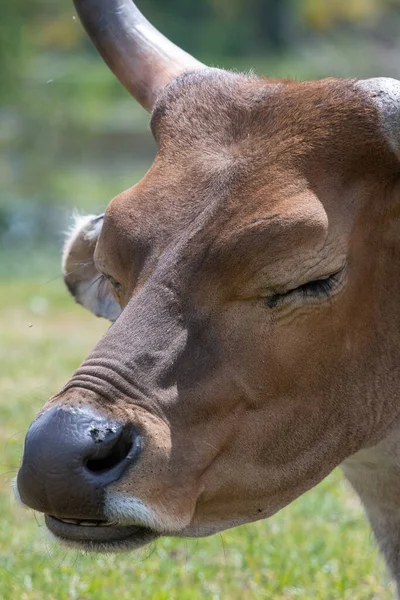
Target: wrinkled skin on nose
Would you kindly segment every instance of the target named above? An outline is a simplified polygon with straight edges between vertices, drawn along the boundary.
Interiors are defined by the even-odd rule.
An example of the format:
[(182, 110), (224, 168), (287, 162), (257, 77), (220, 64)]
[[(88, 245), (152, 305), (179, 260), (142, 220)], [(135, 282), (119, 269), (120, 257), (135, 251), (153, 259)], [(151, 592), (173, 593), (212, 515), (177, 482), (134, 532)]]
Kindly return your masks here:
[[(113, 493), (137, 498), (156, 513), (156, 529), (164, 532), (181, 530), (189, 525), (194, 515), (197, 500), (202, 490), (201, 474), (209, 465), (217, 451), (211, 433), (215, 424), (208, 419), (201, 405), (197, 411), (190, 391), (198, 387), (202, 378), (210, 378), (218, 365), (218, 351), (211, 330), (207, 333), (207, 323), (198, 321), (189, 325), (185, 317), (183, 307), (171, 281), (161, 276), (138, 292), (92, 353), (77, 371), (62, 391), (51, 403), (75, 406), (77, 400), (95, 410), (107, 411), (119, 422), (130, 422), (141, 437), (140, 469), (137, 464), (129, 466), (126, 475), (110, 487)], [(203, 439), (198, 447), (193, 435), (197, 430)], [(136, 322), (132, 328), (132, 317)]]

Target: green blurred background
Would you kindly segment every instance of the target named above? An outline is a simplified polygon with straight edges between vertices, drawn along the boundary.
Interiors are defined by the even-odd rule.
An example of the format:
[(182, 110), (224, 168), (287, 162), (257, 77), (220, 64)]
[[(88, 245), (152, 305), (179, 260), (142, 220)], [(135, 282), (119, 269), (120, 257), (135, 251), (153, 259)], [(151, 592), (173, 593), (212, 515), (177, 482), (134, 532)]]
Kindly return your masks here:
[[(320, 485), (269, 520), (231, 530), (204, 540), (162, 540), (141, 554), (120, 556), (88, 556), (59, 549), (45, 534), (42, 517), (17, 507), (11, 493), (11, 483), (18, 467), (25, 430), (48, 396), (58, 391), (108, 326), (74, 304), (64, 288), (60, 274), (60, 247), (72, 210), (101, 212), (114, 195), (137, 182), (151, 163), (155, 150), (148, 126), (148, 116), (131, 98), (98, 57), (75, 16), (71, 0), (6, 0), (0, 24), (0, 600), (114, 600), (204, 600), (292, 600), (390, 600), (394, 593), (359, 503), (337, 470)], [(139, 7), (164, 34), (208, 64), (247, 70), (253, 67), (257, 73), (302, 79), (329, 76), (400, 76), (400, 0), (138, 0)]]
[[(74, 206), (82, 211), (103, 209), (115, 194), (136, 182), (148, 167), (154, 154), (154, 145), (148, 129), (146, 114), (131, 98), (102, 62), (84, 33), (74, 11), (72, 0), (8, 0), (2, 13), (0, 28), (0, 220), (0, 277), (36, 272), (57, 274), (58, 265), (52, 247), (59, 247), (68, 214)], [(137, 4), (152, 22), (175, 42), (208, 64), (239, 69), (254, 68), (258, 73), (303, 79), (333, 75), (362, 77), (378, 75), (400, 77), (400, 0), (143, 0)]]

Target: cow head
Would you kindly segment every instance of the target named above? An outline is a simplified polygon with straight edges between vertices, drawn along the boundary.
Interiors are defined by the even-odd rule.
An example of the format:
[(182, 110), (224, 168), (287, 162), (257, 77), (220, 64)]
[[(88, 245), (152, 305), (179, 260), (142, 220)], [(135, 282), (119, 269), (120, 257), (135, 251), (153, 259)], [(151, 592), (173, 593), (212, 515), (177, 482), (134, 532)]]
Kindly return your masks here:
[(152, 168), (139, 183), (112, 200), (103, 216), (80, 219), (67, 244), (63, 259), (65, 280), (73, 296), (91, 311), (115, 322), (60, 392), (50, 399), (29, 429), (16, 486), (23, 503), (46, 514), (47, 527), (61, 540), (90, 549), (135, 548), (160, 535), (202, 536), (269, 516), (316, 484), (347, 456), (382, 439), (400, 416), (397, 405), (400, 297), (398, 222), (399, 213), (400, 83), (388, 79), (361, 81), (331, 79), (304, 83), (266, 79), (205, 67), (162, 38), (128, 0), (75, 0), (82, 20), (104, 58), (131, 92), (151, 113), (151, 128), (159, 149)]

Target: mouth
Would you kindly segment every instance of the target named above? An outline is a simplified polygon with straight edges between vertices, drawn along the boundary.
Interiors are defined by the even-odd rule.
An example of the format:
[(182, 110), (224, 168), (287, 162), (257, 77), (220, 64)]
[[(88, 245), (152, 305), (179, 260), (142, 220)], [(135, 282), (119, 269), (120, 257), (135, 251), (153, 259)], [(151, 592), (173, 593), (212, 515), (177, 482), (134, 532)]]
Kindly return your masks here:
[(50, 515), (45, 515), (45, 523), (50, 532), (60, 541), (66, 545), (82, 549), (88, 551), (103, 552), (107, 552), (137, 549), (153, 541), (159, 537), (159, 534), (148, 528), (136, 525), (130, 526), (119, 526), (106, 521), (82, 519), (63, 519)]

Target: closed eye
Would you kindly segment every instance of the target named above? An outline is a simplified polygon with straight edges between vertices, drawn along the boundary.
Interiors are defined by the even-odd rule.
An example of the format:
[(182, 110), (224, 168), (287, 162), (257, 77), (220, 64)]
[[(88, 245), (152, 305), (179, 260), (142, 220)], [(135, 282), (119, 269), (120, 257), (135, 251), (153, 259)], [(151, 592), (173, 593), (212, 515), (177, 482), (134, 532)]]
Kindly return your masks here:
[(275, 293), (265, 300), (265, 305), (271, 308), (275, 308), (283, 301), (292, 297), (299, 296), (302, 298), (320, 298), (328, 297), (337, 286), (339, 282), (340, 271), (328, 277), (315, 280), (309, 282), (283, 293)]
[(103, 279), (109, 283), (112, 287), (118, 296), (121, 293), (122, 289), (122, 285), (111, 276), (107, 274), (103, 273), (101, 275)]

